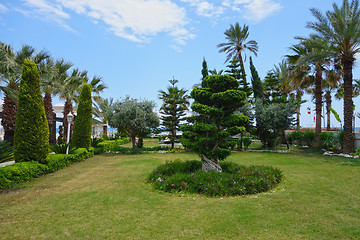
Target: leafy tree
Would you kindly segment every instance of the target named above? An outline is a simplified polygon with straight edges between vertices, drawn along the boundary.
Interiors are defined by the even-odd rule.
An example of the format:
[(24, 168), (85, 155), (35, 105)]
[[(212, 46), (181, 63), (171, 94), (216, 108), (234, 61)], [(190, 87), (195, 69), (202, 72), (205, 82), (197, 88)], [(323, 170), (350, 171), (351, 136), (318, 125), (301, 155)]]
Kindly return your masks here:
[(352, 131), (353, 105), (353, 101), (352, 97), (353, 89), (352, 83), (353, 79), (352, 69), (356, 58), (356, 54), (360, 52), (360, 17), (359, 0), (352, 0), (350, 4), (348, 0), (344, 0), (340, 7), (334, 2), (332, 11), (328, 10), (324, 16), (318, 9), (311, 9), (311, 12), (316, 19), (316, 21), (307, 23), (307, 27), (314, 30), (319, 38), (321, 38), (335, 46), (334, 50), (336, 54), (341, 60), (342, 67), (344, 72), (343, 76), (344, 84), (344, 102), (343, 106), (344, 116), (344, 153), (349, 153), (353, 152), (354, 141)]
[(225, 37), (228, 42), (218, 44), (217, 47), (222, 49), (219, 50), (220, 53), (224, 52), (228, 55), (225, 62), (227, 62), (231, 59), (238, 59), (240, 63), (242, 74), (245, 84), (247, 83), (246, 79), (246, 75), (244, 66), (244, 62), (242, 54), (243, 51), (248, 50), (256, 56), (258, 51), (258, 46), (256, 41), (252, 40), (245, 42), (249, 35), (249, 28), (246, 24), (241, 28), (238, 22), (234, 25), (230, 24), (230, 28), (223, 33), (227, 36)]
[(191, 93), (191, 97), (195, 100), (191, 107), (196, 114), (187, 118), (188, 124), (182, 126), (183, 136), (182, 144), (186, 147), (196, 152), (202, 160), (202, 169), (205, 171), (214, 170), (218, 172), (222, 171), (218, 161), (223, 160), (231, 154), (231, 150), (236, 144), (236, 140), (231, 137), (245, 130), (245, 126), (249, 120), (247, 116), (241, 115), (235, 115), (233, 112), (246, 103), (246, 94), (239, 89), (239, 83), (232, 77), (228, 75), (210, 75), (203, 80), (204, 87), (194, 88)]
[(169, 137), (171, 145), (171, 149), (173, 149), (176, 138), (176, 134), (179, 129), (180, 131), (180, 122), (184, 120), (186, 115), (185, 111), (189, 109), (188, 108), (189, 103), (188, 98), (187, 91), (183, 89), (179, 89), (176, 85), (179, 80), (173, 79), (169, 81), (171, 86), (167, 88), (167, 91), (162, 91), (164, 90), (159, 91), (159, 99), (163, 100), (163, 104), (160, 109), (160, 113), (164, 115), (161, 118), (162, 124), (167, 132), (168, 130), (170, 134)]
[(77, 116), (75, 119), (73, 134), (71, 145), (75, 147), (89, 149), (91, 145), (92, 122), (92, 106), (91, 89), (90, 84), (84, 83), (80, 94), (78, 107), (77, 110)]
[(289, 128), (293, 120), (293, 115), (295, 112), (295, 108), (294, 103), (290, 102), (283, 103), (279, 102), (268, 103), (261, 100), (257, 99), (255, 103), (256, 120), (258, 128), (260, 134), (260, 138), (263, 144), (263, 148), (271, 147), (275, 148), (278, 140), (279, 134), (284, 130)]
[(39, 73), (36, 64), (28, 60), (24, 60), (24, 63), (19, 92), (18, 109), (16, 117), (16, 123), (14, 140), (15, 150), (14, 157), (16, 162), (33, 161), (37, 161), (44, 164), (48, 162), (49, 131), (40, 89)]
[(151, 129), (155, 128), (159, 126), (159, 119), (157, 115), (153, 112), (154, 107), (154, 103), (150, 101), (144, 101), (140, 102), (135, 99), (130, 99), (128, 96), (126, 99), (120, 102), (118, 101), (114, 103), (111, 109), (109, 116), (109, 124), (113, 127), (117, 128), (119, 132), (121, 130), (126, 130), (132, 142), (133, 151), (136, 147), (136, 137), (141, 136), (147, 133), (150, 133)]

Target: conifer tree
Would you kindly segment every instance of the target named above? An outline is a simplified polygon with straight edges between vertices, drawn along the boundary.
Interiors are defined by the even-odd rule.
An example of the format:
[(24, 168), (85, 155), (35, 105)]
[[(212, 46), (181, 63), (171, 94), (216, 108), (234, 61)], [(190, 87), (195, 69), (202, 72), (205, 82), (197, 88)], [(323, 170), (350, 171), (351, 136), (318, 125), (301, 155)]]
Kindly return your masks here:
[(71, 145), (75, 147), (89, 149), (91, 145), (92, 122), (92, 106), (91, 89), (90, 84), (84, 83), (80, 94), (78, 107), (77, 110), (77, 116), (75, 121), (72, 140)]
[(49, 132), (44, 106), (40, 89), (39, 73), (36, 64), (28, 60), (25, 60), (23, 66), (23, 70), (20, 83), (18, 105), (15, 128), (14, 141), (15, 148), (14, 157), (16, 162), (35, 161), (45, 164), (48, 162)]
[(169, 137), (171, 145), (171, 149), (173, 149), (176, 138), (177, 132), (180, 128), (180, 122), (185, 120), (185, 112), (188, 108), (189, 103), (188, 98), (187, 91), (183, 89), (180, 89), (176, 86), (175, 86), (178, 81), (179, 80), (173, 79), (169, 81), (171, 86), (167, 88), (167, 91), (162, 91), (164, 90), (159, 91), (159, 99), (163, 100), (163, 104), (160, 109), (160, 113), (164, 116), (161, 117), (162, 123), (166, 131), (169, 131)]
[(252, 58), (250, 55), (250, 65), (251, 75), (252, 89), (254, 94), (254, 98), (257, 99), (263, 99), (264, 95), (264, 92), (262, 83), (257, 71), (253, 63)]

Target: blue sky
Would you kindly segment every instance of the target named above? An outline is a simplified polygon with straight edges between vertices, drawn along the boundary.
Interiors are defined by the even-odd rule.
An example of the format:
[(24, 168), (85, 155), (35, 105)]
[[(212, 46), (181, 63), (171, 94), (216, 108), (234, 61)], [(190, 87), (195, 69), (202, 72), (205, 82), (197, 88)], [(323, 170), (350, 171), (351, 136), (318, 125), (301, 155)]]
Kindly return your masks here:
[[(65, 58), (81, 70), (88, 70), (90, 76), (101, 76), (108, 87), (101, 95), (106, 98), (113, 97), (120, 100), (126, 96), (141, 99), (154, 100), (159, 108), (158, 91), (168, 86), (168, 80), (174, 77), (179, 80), (179, 86), (190, 90), (193, 85), (200, 82), (203, 56), (205, 57), (209, 69), (226, 69), (225, 54), (219, 54), (216, 45), (225, 41), (224, 31), (237, 22), (249, 25), (250, 36), (248, 40), (258, 41), (259, 49), (258, 56), (252, 58), (262, 80), (266, 73), (282, 60), (283, 56), (290, 53), (287, 49), (296, 42), (295, 36), (307, 36), (311, 31), (305, 28), (306, 22), (314, 20), (308, 8), (316, 8), (324, 12), (332, 8), (332, 3), (341, 4), (341, 0), (214, 0), (50, 0), (0, 0), (0, 41), (10, 44), (17, 50), (24, 44), (29, 44), (40, 50), (47, 49), (55, 59)], [(315, 108), (310, 101), (302, 106), (302, 126), (309, 126), (310, 118), (305, 111), (307, 107)], [(338, 101), (334, 108), (342, 115), (342, 104)], [(248, 57), (253, 55), (247, 52), (246, 73), (250, 74)], [(359, 78), (358, 63), (354, 71), (354, 78)], [(333, 120), (334, 127), (340, 125)], [(355, 110), (360, 113), (360, 106)]]

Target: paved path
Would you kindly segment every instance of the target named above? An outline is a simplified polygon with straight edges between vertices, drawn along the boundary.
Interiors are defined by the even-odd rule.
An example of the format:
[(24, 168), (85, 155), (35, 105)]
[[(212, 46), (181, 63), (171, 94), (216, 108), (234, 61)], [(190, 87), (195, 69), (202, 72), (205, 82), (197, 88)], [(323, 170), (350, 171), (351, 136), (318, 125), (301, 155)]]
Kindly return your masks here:
[(7, 165), (11, 165), (15, 163), (15, 161), (8, 161), (10, 162), (5, 162), (0, 164), (0, 167), (3, 167)]

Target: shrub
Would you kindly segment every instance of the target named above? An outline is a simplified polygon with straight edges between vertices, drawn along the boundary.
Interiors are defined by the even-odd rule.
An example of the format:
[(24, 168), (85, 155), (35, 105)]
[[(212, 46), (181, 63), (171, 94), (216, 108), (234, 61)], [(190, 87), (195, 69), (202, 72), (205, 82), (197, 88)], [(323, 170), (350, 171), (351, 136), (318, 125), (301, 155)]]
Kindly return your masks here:
[(40, 89), (39, 73), (36, 64), (28, 60), (25, 60), (23, 66), (23, 70), (20, 83), (18, 103), (18, 108), (16, 117), (16, 121), (14, 139), (14, 144), (15, 148), (14, 157), (16, 162), (35, 161), (45, 164), (48, 162), (49, 134), (49, 129), (45, 113), (44, 106)]
[(91, 145), (92, 122), (92, 108), (91, 89), (90, 84), (84, 83), (80, 94), (78, 107), (77, 112), (77, 116), (75, 119), (73, 134), (71, 145), (80, 148), (84, 148), (89, 149)]
[(319, 137), (323, 148), (327, 149), (325, 150), (330, 150), (330, 148), (332, 148), (335, 144), (334, 140), (335, 142), (334, 134), (331, 132), (321, 132)]
[(184, 162), (176, 161), (174, 162), (169, 162), (156, 168), (148, 177), (148, 182), (152, 184), (155, 189), (167, 192), (174, 193), (180, 192), (185, 193), (189, 193), (202, 194), (208, 196), (230, 196), (254, 194), (270, 190), (276, 186), (282, 179), (282, 174), (280, 170), (271, 167), (259, 166), (246, 167), (230, 162), (220, 162), (223, 172), (221, 173), (213, 171), (205, 172), (201, 170), (201, 162), (197, 161), (186, 161)]
[(104, 141), (104, 139), (100, 138), (98, 138), (94, 137), (96, 138), (91, 138), (91, 147), (96, 148), (98, 147), (100, 143)]
[(313, 141), (315, 136), (315, 132), (311, 130), (305, 130), (302, 135), (301, 137), (302, 141), (301, 142), (305, 145), (310, 147)]
[(3, 142), (0, 142), (0, 163), (1, 163), (13, 160), (13, 147), (12, 147), (10, 142), (5, 141), (1, 141)]
[(50, 144), (50, 149), (57, 154), (66, 154), (66, 151), (69, 146), (69, 150), (68, 154), (73, 154), (74, 152), (77, 148), (72, 146), (69, 144), (52, 144), (51, 146)]

